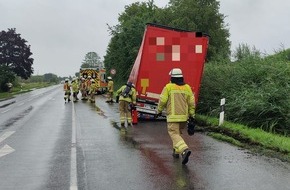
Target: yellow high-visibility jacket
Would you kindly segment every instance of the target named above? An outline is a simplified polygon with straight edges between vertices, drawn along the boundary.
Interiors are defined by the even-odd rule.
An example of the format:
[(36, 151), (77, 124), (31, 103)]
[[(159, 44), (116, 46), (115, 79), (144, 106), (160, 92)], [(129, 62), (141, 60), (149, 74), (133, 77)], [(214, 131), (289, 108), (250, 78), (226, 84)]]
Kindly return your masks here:
[(92, 83), (89, 88), (89, 94), (95, 94), (96, 93), (99, 86), (95, 83)]
[(108, 92), (113, 92), (114, 90), (113, 86), (114, 84), (114, 83), (111, 79), (108, 83)]
[(195, 102), (194, 95), (192, 91), (190, 85), (186, 84), (180, 86), (176, 84), (172, 83), (168, 83), (163, 89), (162, 93), (161, 93), (157, 109), (160, 114), (165, 107), (166, 105), (167, 118), (167, 122), (182, 122), (187, 121), (187, 120), (189, 116), (194, 117), (195, 117)]
[(126, 101), (131, 103), (132, 102), (134, 104), (136, 104), (136, 92), (135, 88), (131, 87), (131, 89), (128, 96), (127, 97), (123, 97), (122, 94), (123, 90), (125, 89), (127, 85), (124, 85), (118, 89), (117, 92), (116, 92), (119, 97), (119, 101)]
[(74, 92), (78, 92), (79, 90), (79, 86), (77, 82), (75, 81), (73, 82), (72, 83), (72, 91)]

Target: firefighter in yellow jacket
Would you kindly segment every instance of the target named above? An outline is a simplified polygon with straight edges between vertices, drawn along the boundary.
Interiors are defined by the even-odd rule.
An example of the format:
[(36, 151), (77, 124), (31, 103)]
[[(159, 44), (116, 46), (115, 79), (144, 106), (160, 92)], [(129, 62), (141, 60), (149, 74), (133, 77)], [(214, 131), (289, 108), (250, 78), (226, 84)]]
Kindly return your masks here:
[(72, 86), (73, 97), (73, 101), (75, 102), (78, 101), (78, 97), (77, 97), (79, 92), (79, 88), (78, 79), (77, 78), (73, 78), (71, 86)]
[(195, 102), (194, 95), (189, 85), (184, 83), (183, 75), (181, 69), (175, 68), (170, 71), (171, 78), (171, 82), (164, 87), (160, 97), (157, 110), (157, 114), (160, 115), (165, 107), (166, 108), (167, 116), (167, 127), (169, 135), (173, 143), (173, 157), (178, 158), (180, 153), (182, 157), (182, 164), (186, 164), (191, 153), (188, 146), (184, 140), (181, 136), (182, 130), (186, 127), (188, 118), (194, 119), (195, 115)]
[(98, 87), (98, 86), (94, 79), (91, 79), (90, 83), (91, 81), (91, 83), (89, 87), (89, 100), (91, 103), (95, 103), (95, 95), (97, 91)]
[(88, 99), (87, 96), (87, 86), (86, 81), (84, 77), (81, 78), (80, 89), (82, 97), (81, 99), (83, 100), (87, 100)]
[(131, 103), (134, 107), (136, 104), (136, 91), (132, 82), (128, 82), (127, 84), (122, 86), (121, 88), (116, 91), (117, 97), (119, 97), (119, 105), (120, 117), (121, 129), (125, 129), (125, 123), (126, 119), (128, 123), (128, 126), (133, 126), (132, 124), (132, 120), (131, 111), (129, 107)]
[(66, 104), (66, 99), (69, 103), (71, 100), (70, 101), (71, 91), (71, 85), (69, 84), (69, 80), (67, 79), (65, 79), (65, 82), (63, 86), (63, 89), (65, 93), (64, 98)]
[(111, 102), (112, 104), (113, 100), (113, 96), (114, 88), (114, 83), (112, 79), (113, 78), (109, 76), (107, 77), (108, 81), (108, 89), (107, 98), (106, 102), (108, 103)]

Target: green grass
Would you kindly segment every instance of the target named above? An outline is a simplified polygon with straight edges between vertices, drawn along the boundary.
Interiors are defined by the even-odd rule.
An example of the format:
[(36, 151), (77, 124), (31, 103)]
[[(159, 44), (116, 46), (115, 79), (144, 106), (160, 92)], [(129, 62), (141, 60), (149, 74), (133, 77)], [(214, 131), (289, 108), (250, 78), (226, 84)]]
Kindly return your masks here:
[(249, 138), (252, 142), (257, 143), (265, 147), (270, 149), (277, 150), (280, 152), (285, 153), (290, 153), (290, 138), (288, 137), (266, 132), (258, 128), (259, 129), (249, 128), (247, 127), (242, 125), (225, 122), (225, 123), (222, 127), (229, 130), (233, 131), (235, 133), (239, 133), (242, 137)]
[(280, 153), (284, 155), (288, 158), (288, 161), (290, 161), (290, 140), (289, 136), (284, 136), (277, 134), (266, 132), (261, 129), (257, 128), (251, 128), (244, 125), (229, 122), (225, 121), (223, 125), (218, 126), (218, 119), (210, 117), (198, 115), (197, 118), (199, 124), (201, 125), (200, 128), (206, 128), (205, 131), (211, 131), (209, 135), (221, 140), (240, 146), (241, 146), (240, 142), (249, 146), (262, 148), (268, 150), (274, 151)]
[(216, 139), (223, 141), (228, 142), (232, 144), (237, 146), (242, 147), (243, 145), (240, 141), (228, 136), (218, 133), (211, 132), (209, 133), (208, 134), (208, 135)]
[(35, 89), (41, 88), (53, 85), (54, 84), (48, 83), (23, 83), (20, 85), (12, 88), (10, 92), (1, 92), (0, 95), (0, 100), (3, 99), (12, 98), (14, 95), (24, 93), (32, 90)]

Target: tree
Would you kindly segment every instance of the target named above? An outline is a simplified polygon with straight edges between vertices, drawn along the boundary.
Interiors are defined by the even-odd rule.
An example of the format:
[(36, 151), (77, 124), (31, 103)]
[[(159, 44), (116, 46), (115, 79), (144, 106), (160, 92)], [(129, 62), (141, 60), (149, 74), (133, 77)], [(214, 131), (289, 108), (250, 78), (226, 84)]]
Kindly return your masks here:
[(1, 66), (5, 66), (7, 67), (9, 72), (13, 73), (18, 76), (19, 76), (24, 79), (28, 79), (31, 75), (33, 71), (32, 65), (34, 60), (30, 57), (32, 54), (30, 50), (30, 45), (25, 44), (28, 42), (25, 39), (21, 38), (20, 34), (17, 34), (15, 28), (11, 29), (8, 29), (8, 31), (1, 31), (0, 34), (0, 64)]
[(95, 52), (88, 52), (85, 56), (85, 57), (82, 63), (81, 68), (103, 68), (103, 64), (99, 55)]
[(252, 47), (252, 48), (247, 44), (239, 44), (239, 45), (233, 53), (233, 57), (237, 60), (235, 61), (240, 61), (248, 59), (250, 60), (259, 59), (261, 58), (261, 52), (255, 48), (255, 46)]
[(125, 11), (118, 17), (119, 24), (115, 26), (111, 27), (109, 25), (109, 30), (112, 36), (111, 40), (108, 46), (104, 61), (107, 71), (113, 68), (116, 69), (118, 74), (115, 76), (115, 80), (120, 82), (118, 84), (126, 82), (137, 55), (139, 48), (141, 44), (145, 26), (147, 22), (154, 22), (154, 15), (158, 8), (154, 4), (152, 0), (146, 3), (144, 2), (137, 2), (125, 7)]
[(58, 82), (58, 78), (57, 75), (56, 75), (52, 73), (47, 73), (43, 75), (43, 78), (44, 82), (53, 83), (57, 83)]
[(192, 31), (199, 31), (204, 32), (210, 35), (209, 46), (207, 56), (207, 60), (219, 60), (230, 59), (230, 51), (229, 30), (224, 22), (225, 16), (219, 12), (220, 3), (216, 0), (170, 0), (169, 5), (164, 12), (166, 12), (166, 17), (163, 17), (163, 21), (164, 23), (173, 27), (184, 29)]

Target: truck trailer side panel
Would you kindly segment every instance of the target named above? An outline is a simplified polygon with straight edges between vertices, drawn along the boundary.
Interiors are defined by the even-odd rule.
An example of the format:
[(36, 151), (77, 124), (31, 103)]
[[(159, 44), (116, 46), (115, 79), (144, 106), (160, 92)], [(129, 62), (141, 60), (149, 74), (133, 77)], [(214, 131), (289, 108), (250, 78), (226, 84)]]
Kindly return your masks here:
[(193, 32), (152, 24), (147, 24), (146, 27), (141, 45), (130, 75), (129, 80), (135, 84), (137, 92), (137, 111), (145, 113), (152, 114), (156, 114), (156, 107), (161, 92), (163, 88), (170, 80), (169, 72), (174, 68), (178, 68), (182, 69), (185, 82), (191, 86), (194, 93), (196, 102), (198, 101), (198, 97), (200, 86), (208, 45), (208, 36), (199, 32)]

